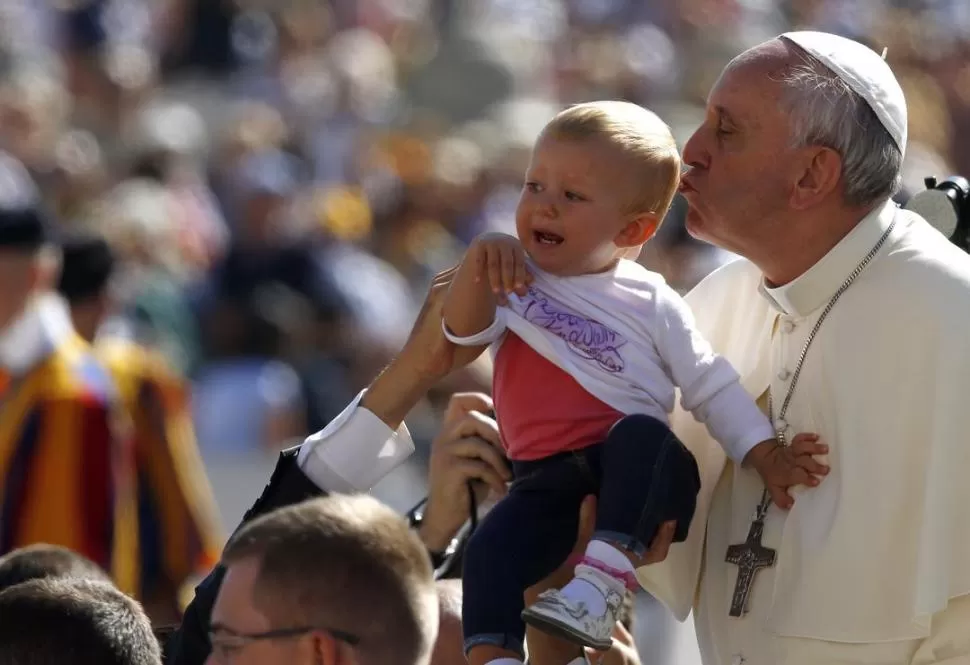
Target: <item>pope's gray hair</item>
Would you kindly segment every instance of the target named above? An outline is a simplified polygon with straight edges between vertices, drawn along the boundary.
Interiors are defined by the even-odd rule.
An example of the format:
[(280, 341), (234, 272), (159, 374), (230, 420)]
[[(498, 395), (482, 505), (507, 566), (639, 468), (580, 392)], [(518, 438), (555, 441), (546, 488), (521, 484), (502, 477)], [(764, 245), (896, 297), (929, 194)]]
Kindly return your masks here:
[(791, 131), (794, 148), (812, 145), (825, 146), (839, 153), (842, 159), (843, 194), (847, 204), (860, 207), (876, 204), (896, 194), (902, 183), (902, 152), (867, 102), (842, 79), (816, 58), (792, 42), (786, 41), (803, 61), (786, 69), (778, 79), (788, 89), (784, 101), (791, 118)]

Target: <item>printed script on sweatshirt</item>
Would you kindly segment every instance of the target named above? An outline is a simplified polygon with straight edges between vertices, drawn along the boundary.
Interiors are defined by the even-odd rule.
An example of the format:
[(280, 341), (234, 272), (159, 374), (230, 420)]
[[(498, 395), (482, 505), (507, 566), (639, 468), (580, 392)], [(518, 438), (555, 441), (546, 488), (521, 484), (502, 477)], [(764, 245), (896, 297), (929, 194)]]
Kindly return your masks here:
[(526, 295), (510, 301), (509, 307), (530, 323), (545, 330), (562, 339), (573, 353), (587, 360), (597, 363), (602, 369), (611, 373), (620, 373), (624, 371), (625, 364), (620, 351), (627, 342), (622, 336), (612, 329), (597, 321), (579, 314), (535, 287), (530, 287)]

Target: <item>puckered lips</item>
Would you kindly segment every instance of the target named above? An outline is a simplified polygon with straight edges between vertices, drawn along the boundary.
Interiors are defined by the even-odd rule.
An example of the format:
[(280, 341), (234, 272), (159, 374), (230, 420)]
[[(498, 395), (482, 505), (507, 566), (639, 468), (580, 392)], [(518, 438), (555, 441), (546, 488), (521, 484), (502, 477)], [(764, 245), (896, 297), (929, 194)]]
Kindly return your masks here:
[(685, 175), (681, 180), (679, 184), (678, 190), (681, 194), (685, 195), (694, 193), (697, 191), (689, 179)]

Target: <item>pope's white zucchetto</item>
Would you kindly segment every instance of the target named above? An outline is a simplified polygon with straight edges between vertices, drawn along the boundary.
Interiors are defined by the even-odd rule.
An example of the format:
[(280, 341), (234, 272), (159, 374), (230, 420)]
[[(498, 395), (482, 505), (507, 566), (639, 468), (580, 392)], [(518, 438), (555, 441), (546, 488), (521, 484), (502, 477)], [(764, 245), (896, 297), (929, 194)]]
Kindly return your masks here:
[(882, 56), (861, 43), (833, 34), (811, 31), (784, 32), (780, 37), (792, 42), (824, 64), (867, 102), (902, 152), (905, 153), (908, 129), (907, 108), (903, 91), (891, 69)]

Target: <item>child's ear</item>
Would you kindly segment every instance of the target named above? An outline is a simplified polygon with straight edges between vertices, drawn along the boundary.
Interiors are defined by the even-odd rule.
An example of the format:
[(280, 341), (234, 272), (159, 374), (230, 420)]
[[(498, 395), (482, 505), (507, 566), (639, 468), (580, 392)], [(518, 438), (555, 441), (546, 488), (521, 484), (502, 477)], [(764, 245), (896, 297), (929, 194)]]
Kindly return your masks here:
[(660, 221), (657, 215), (653, 213), (642, 213), (626, 224), (616, 237), (614, 243), (619, 247), (633, 247), (642, 245), (652, 238), (656, 232), (659, 225)]

